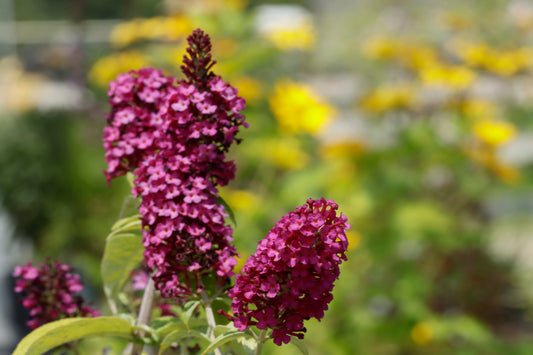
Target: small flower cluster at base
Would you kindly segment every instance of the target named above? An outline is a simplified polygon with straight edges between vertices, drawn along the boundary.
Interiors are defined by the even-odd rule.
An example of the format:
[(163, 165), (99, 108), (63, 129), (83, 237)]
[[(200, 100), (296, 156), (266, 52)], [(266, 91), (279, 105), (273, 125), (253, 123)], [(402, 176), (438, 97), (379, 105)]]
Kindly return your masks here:
[(57, 261), (53, 262), (48, 261), (45, 263), (41, 263), (38, 267), (32, 266), (31, 262), (23, 266), (17, 266), (14, 271), (13, 276), (17, 278), (15, 286), (15, 292), (23, 294), (22, 301), (22, 305), (29, 310), (31, 319), (25, 324), (33, 330), (46, 323), (64, 318), (75, 317), (99, 316), (98, 312), (87, 305), (79, 293), (83, 288), (79, 275), (72, 272), (72, 268), (67, 265), (61, 264)]
[(143, 225), (144, 262), (152, 270), (155, 286), (166, 297), (176, 297), (197, 292), (192, 286), (201, 287), (198, 281), (203, 275), (215, 272), (222, 285), (228, 277), (233, 276), (236, 252), (232, 242), (232, 229), (224, 223), (228, 215), (223, 205), (218, 202), (218, 186), (224, 186), (234, 177), (235, 163), (226, 160), (226, 153), (233, 142), (239, 142), (236, 136), (241, 126), (248, 127), (241, 113), (245, 106), (245, 100), (238, 96), (236, 89), (213, 74), (210, 69), (214, 63), (210, 54), (211, 46), (209, 36), (197, 29), (188, 39), (189, 45), (182, 70), (187, 79), (179, 80), (164, 75), (151, 67), (121, 75), (110, 86), (109, 96), (112, 110), (108, 118), (109, 125), (104, 129), (104, 143), (108, 168), (105, 172), (108, 181), (131, 170), (135, 176), (133, 194), (141, 197), (142, 202), (139, 208)]
[(346, 230), (350, 228), (345, 215), (336, 216), (338, 206), (334, 201), (322, 199), (318, 200), (308, 199), (307, 204), (299, 207), (282, 218), (258, 245), (257, 250), (246, 262), (241, 273), (237, 275), (235, 285), (228, 294), (232, 299), (233, 316), (229, 316), (240, 331), (254, 325), (260, 329), (271, 328), (273, 341), (278, 345), (289, 342), (291, 334), (301, 339), (306, 330), (303, 325), (304, 320), (314, 318), (321, 320), (333, 297), (331, 293), (335, 281), (339, 275), (339, 266), (346, 258), (345, 253), (348, 246)]

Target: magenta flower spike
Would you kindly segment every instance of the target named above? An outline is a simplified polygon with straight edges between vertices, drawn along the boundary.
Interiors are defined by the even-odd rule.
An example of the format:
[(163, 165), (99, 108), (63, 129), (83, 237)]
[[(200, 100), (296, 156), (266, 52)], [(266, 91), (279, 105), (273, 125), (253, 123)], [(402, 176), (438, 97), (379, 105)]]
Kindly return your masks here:
[(229, 277), (233, 276), (236, 252), (232, 242), (232, 228), (224, 223), (228, 215), (223, 205), (217, 202), (218, 186), (224, 186), (234, 177), (235, 167), (234, 162), (226, 160), (226, 154), (233, 142), (239, 142), (236, 136), (241, 126), (248, 127), (241, 113), (245, 106), (245, 100), (237, 95), (237, 90), (210, 71), (214, 63), (209, 52), (211, 48), (209, 36), (196, 29), (188, 39), (189, 47), (183, 61), (182, 70), (187, 79), (179, 80), (166, 76), (154, 69), (147, 68), (120, 75), (110, 86), (109, 94), (112, 110), (108, 118), (108, 125), (104, 130), (104, 144), (108, 166), (104, 173), (109, 181), (130, 171), (135, 175), (133, 194), (142, 200), (139, 211), (142, 216), (143, 229), (144, 261), (151, 270), (155, 285), (164, 297), (176, 297), (197, 292), (191, 280), (215, 272), (221, 285)]
[(99, 316), (98, 312), (87, 305), (79, 293), (83, 288), (79, 275), (72, 272), (72, 268), (67, 265), (61, 264), (57, 261), (53, 262), (48, 261), (36, 267), (30, 261), (27, 265), (15, 267), (13, 276), (17, 278), (14, 291), (22, 294), (21, 304), (29, 311), (31, 319), (26, 323), (29, 328), (34, 329), (46, 323), (65, 318), (74, 317)]
[(229, 297), (233, 299), (232, 306), (233, 316), (229, 316), (240, 331), (254, 325), (260, 329), (271, 328), (273, 341), (278, 345), (289, 342), (291, 334), (301, 339), (306, 330), (303, 324), (304, 320), (314, 318), (321, 320), (333, 297), (331, 292), (335, 281), (339, 275), (339, 266), (346, 257), (345, 253), (348, 245), (346, 230), (350, 228), (345, 215), (336, 216), (338, 206), (333, 201), (322, 199), (318, 200), (308, 199), (307, 204), (286, 215), (270, 230), (265, 238), (259, 242), (256, 252), (246, 261), (241, 274), (237, 274), (235, 285), (229, 292)]

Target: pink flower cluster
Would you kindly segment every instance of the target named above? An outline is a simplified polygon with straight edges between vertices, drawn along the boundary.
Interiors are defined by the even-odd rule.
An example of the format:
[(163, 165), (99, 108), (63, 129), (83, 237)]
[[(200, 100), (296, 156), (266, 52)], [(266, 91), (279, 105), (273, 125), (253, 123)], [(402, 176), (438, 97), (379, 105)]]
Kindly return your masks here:
[(22, 305), (29, 310), (31, 319), (26, 323), (32, 330), (46, 323), (63, 318), (85, 316), (99, 316), (98, 312), (87, 305), (78, 293), (83, 289), (79, 275), (72, 273), (72, 268), (67, 265), (61, 264), (57, 261), (53, 262), (48, 261), (45, 263), (41, 263), (38, 267), (32, 266), (31, 262), (23, 266), (17, 266), (14, 271), (13, 276), (17, 278), (15, 286), (15, 292), (23, 294), (22, 301)]
[(258, 245), (256, 253), (247, 259), (241, 274), (236, 275), (236, 285), (230, 290), (229, 295), (232, 299), (233, 320), (236, 327), (241, 331), (253, 325), (260, 329), (273, 328), (272, 337), (277, 346), (289, 342), (291, 334), (301, 339), (306, 330), (303, 325), (303, 321), (313, 317), (320, 320), (333, 297), (331, 293), (335, 281), (339, 275), (339, 266), (346, 258), (345, 254), (348, 244), (345, 231), (350, 228), (345, 215), (336, 216), (338, 206), (333, 201), (322, 199), (318, 200), (308, 199), (307, 204), (284, 216)]
[(247, 127), (241, 112), (245, 106), (245, 100), (238, 96), (236, 89), (208, 70), (213, 64), (210, 53), (211, 46), (209, 37), (197, 29), (188, 39), (189, 45), (182, 69), (187, 79), (177, 80), (151, 68), (147, 68), (120, 75), (110, 86), (109, 94), (112, 110), (108, 118), (108, 125), (104, 130), (104, 143), (108, 168), (105, 172), (108, 181), (131, 170), (136, 177), (132, 193), (142, 199), (139, 211), (142, 215), (144, 254), (145, 263), (152, 269), (156, 287), (166, 297), (174, 297), (195, 292), (191, 276), (195, 279), (194, 285), (198, 286), (198, 277), (215, 271), (221, 283), (228, 277), (232, 276), (236, 253), (232, 241), (232, 229), (225, 224), (226, 212), (224, 206), (217, 201), (218, 193), (217, 186), (224, 186), (234, 177), (235, 167), (233, 161), (226, 161), (225, 154), (235, 139), (241, 125)]

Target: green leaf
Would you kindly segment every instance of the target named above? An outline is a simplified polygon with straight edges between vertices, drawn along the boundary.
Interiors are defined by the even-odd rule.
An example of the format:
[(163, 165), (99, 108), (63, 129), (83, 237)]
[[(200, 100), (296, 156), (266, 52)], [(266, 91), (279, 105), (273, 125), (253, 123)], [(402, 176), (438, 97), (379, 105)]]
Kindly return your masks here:
[(173, 344), (179, 342), (184, 339), (197, 339), (200, 343), (204, 343), (209, 342), (209, 340), (206, 335), (200, 332), (195, 330), (191, 330), (185, 331), (179, 330), (172, 332), (165, 337), (161, 343), (159, 350), (159, 354), (161, 354)]
[(150, 326), (155, 330), (160, 338), (162, 338), (166, 336), (172, 332), (181, 331), (186, 331), (187, 327), (182, 320), (176, 317), (166, 316), (160, 317), (155, 319), (150, 322)]
[(109, 234), (108, 238), (112, 237), (112, 236), (120, 234), (124, 234), (128, 232), (140, 232), (142, 227), (141, 221), (137, 220), (124, 225), (115, 231)]
[[(230, 311), (231, 303), (228, 304), (228, 303), (223, 300), (219, 299), (221, 298), (217, 298), (211, 303), (212, 307), (216, 324), (224, 324), (228, 322), (228, 318), (223, 314), (218, 313), (221, 309), (225, 312), (229, 312)], [(231, 322), (227, 325), (233, 327), (233, 323)], [(231, 302), (231, 299), (228, 298), (228, 301)], [(236, 328), (232, 329), (236, 331)], [(214, 335), (218, 336), (218, 333)]]
[(112, 227), (112, 232), (108, 235), (107, 239), (108, 239), (116, 235), (128, 232), (140, 232), (142, 228), (142, 225), (139, 214), (133, 216), (121, 219), (115, 223)]
[(112, 232), (116, 231), (123, 226), (129, 224), (133, 222), (138, 222), (140, 225), (140, 214), (137, 214), (132, 216), (123, 218), (117, 221), (111, 228)]
[(294, 337), (291, 337), (290, 343), (297, 347), (303, 355), (308, 355), (308, 350), (306, 345), (305, 342), (304, 342), (298, 338), (293, 336)]
[(171, 333), (166, 336), (161, 343), (159, 350), (159, 354), (163, 353), (166, 349), (167, 349), (174, 343), (176, 343), (183, 339), (189, 338), (191, 336), (190, 335), (189, 331), (182, 331), (178, 330)]
[(220, 204), (224, 206), (229, 215), (230, 219), (234, 225), (234, 226), (238, 226), (237, 225), (234, 212), (233, 211), (231, 208), (223, 198), (219, 196), (217, 196), (216, 200), (218, 204)]
[(189, 328), (190, 328), (190, 320), (194, 311), (200, 303), (200, 301), (198, 300), (194, 300), (186, 303), (183, 307), (183, 311), (179, 315), (184, 324)]
[(132, 172), (128, 172), (126, 175), (127, 180), (130, 187), (131, 188), (133, 188), (135, 186), (133, 182), (135, 179), (135, 177), (133, 173)]
[(244, 336), (243, 332), (237, 331), (233, 331), (221, 335), (216, 338), (209, 346), (202, 351), (202, 355), (204, 355), (229, 342), (232, 340), (237, 339)]
[(101, 266), (101, 270), (104, 287), (104, 291), (107, 297), (111, 309), (113, 313), (117, 313), (116, 299), (123, 287), (125, 283), (130, 277), (131, 271), (142, 261), (143, 253), (142, 237), (140, 235), (131, 233), (120, 234), (115, 235), (107, 239)]
[(46, 324), (36, 329), (22, 339), (14, 351), (13, 355), (40, 355), (56, 347), (72, 341), (91, 336), (118, 336), (133, 339), (132, 334), (132, 327), (129, 322), (119, 317), (95, 317), (93, 318), (67, 318)]
[(242, 345), (242, 346), (247, 354), (252, 355), (256, 353), (257, 346), (258, 344), (256, 339), (250, 336), (243, 336), (239, 338), (237, 338), (237, 342)]
[(232, 331), (238, 331), (238, 329), (232, 324), (234, 323), (230, 323), (226, 325), (216, 325), (213, 330), (213, 334), (217, 337), (222, 334)]
[(205, 325), (205, 319), (198, 319), (194, 318), (189, 320), (188, 324), (184, 323), (181, 318), (170, 316), (164, 316), (162, 317), (156, 318), (150, 322), (150, 326), (157, 334), (161, 338), (163, 338), (172, 332), (181, 331), (187, 331), (190, 329), (197, 328)]

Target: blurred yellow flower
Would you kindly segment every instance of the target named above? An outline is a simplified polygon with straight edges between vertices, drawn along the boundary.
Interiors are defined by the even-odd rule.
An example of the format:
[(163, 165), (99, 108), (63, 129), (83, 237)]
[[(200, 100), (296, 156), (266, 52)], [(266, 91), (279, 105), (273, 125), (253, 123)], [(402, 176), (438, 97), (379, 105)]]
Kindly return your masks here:
[(188, 45), (186, 41), (183, 41), (178, 44), (170, 46), (166, 46), (162, 52), (161, 52), (160, 56), (165, 59), (167, 63), (180, 63), (185, 55), (187, 54), (186, 49)]
[(438, 61), (438, 56), (436, 52), (433, 48), (421, 45), (411, 45), (406, 47), (401, 59), (404, 61), (407, 66), (413, 69), (420, 69), (432, 65)]
[(481, 68), (502, 76), (510, 76), (529, 68), (533, 65), (533, 48), (529, 47), (523, 47), (511, 50), (504, 50), (491, 48), (485, 44), (481, 43), (464, 43), (460, 42), (455, 45), (455, 50), (460, 58), (468, 65), (474, 67)]
[(487, 57), (491, 52), (487, 45), (483, 44), (473, 43), (466, 43), (468, 44), (461, 43), (457, 47), (458, 54), (466, 64), (470, 66), (479, 67), (483, 66)]
[(248, 1), (246, 0), (227, 0), (223, 2), (225, 4), (226, 8), (239, 11), (244, 10), (248, 4)]
[(306, 50), (311, 48), (315, 43), (315, 36), (313, 26), (308, 20), (293, 27), (276, 28), (269, 31), (264, 34), (266, 38), (278, 48), (282, 50), (289, 50), (293, 49)]
[(494, 53), (493, 55), (487, 56), (484, 63), (484, 67), (489, 71), (493, 72), (502, 76), (510, 76), (531, 66), (533, 51), (531, 48), (524, 47), (516, 50), (499, 53)]
[(138, 26), (138, 35), (140, 39), (154, 39), (161, 38), (165, 35), (166, 31), (165, 22), (166, 19), (162, 17), (154, 17), (150, 18), (142, 19), (137, 22)]
[(107, 86), (110, 81), (115, 79), (118, 74), (127, 72), (130, 70), (136, 70), (149, 65), (149, 61), (148, 58), (138, 51), (127, 51), (123, 52), (119, 52), (102, 58), (95, 62), (88, 75), (90, 81), (99, 86)]
[(475, 162), (484, 167), (498, 177), (499, 179), (508, 184), (515, 184), (520, 179), (521, 175), (519, 170), (513, 166), (512, 166), (501, 161), (498, 157), (494, 148), (490, 146), (483, 147), (470, 148), (465, 150), (466, 154)]
[(242, 269), (248, 257), (248, 254), (243, 252), (241, 252), (237, 253), (241, 256), (237, 257), (236, 256), (237, 262), (237, 263), (235, 266), (233, 271), (236, 273), (239, 273)]
[(417, 323), (411, 330), (410, 334), (412, 339), (416, 344), (420, 345), (424, 345), (430, 342), (434, 337), (434, 330), (432, 325), (428, 322), (421, 321)]
[(177, 14), (177, 15), (170, 16), (163, 19), (164, 34), (163, 37), (169, 40), (173, 40), (184, 39), (194, 30), (194, 26), (187, 16)]
[(375, 90), (362, 98), (360, 101), (360, 105), (364, 110), (375, 113), (382, 113), (389, 110), (412, 108), (416, 103), (416, 91), (410, 84), (397, 84), (395, 85), (386, 85), (379, 87)]
[(408, 41), (404, 39), (382, 37), (380, 38), (373, 38), (363, 44), (363, 52), (370, 58), (386, 60), (393, 60), (414, 69), (424, 67), (437, 61), (438, 57), (436, 51), (432, 48), (416, 42), (417, 41)]
[(479, 99), (469, 98), (463, 102), (460, 108), (465, 115), (471, 118), (494, 117), (498, 110), (498, 108), (493, 102), (485, 100)]
[(220, 39), (213, 43), (213, 57), (218, 58), (228, 58), (234, 56), (238, 48), (237, 42), (233, 40), (228, 38), (223, 38), (225, 39)]
[(404, 46), (401, 42), (396, 39), (384, 37), (377, 38), (372, 38), (367, 41), (363, 44), (363, 53), (367, 55), (368, 57), (378, 59), (392, 59), (397, 58), (400, 53), (404, 52)]
[(348, 158), (358, 154), (364, 151), (366, 147), (362, 142), (354, 141), (335, 141), (322, 145), (320, 148), (320, 153), (323, 158), (327, 160), (331, 159), (342, 158)]
[(348, 240), (348, 249), (346, 250), (351, 251), (357, 249), (360, 245), (362, 237), (360, 233), (356, 231), (352, 230), (346, 231), (346, 235)]
[(486, 69), (490, 71), (498, 74), (504, 76), (509, 76), (514, 74), (520, 70), (520, 65), (514, 59), (512, 55), (506, 54), (502, 54), (502, 55), (490, 57), (486, 59), (485, 65)]
[(111, 43), (118, 48), (122, 48), (141, 40), (153, 40), (157, 39), (166, 40), (176, 40), (185, 38), (193, 31), (193, 26), (190, 20), (185, 15), (176, 15), (167, 17), (157, 17), (142, 19), (140, 18), (118, 24), (113, 29), (110, 36)]
[(241, 11), (245, 9), (248, 4), (248, 0), (226, 0), (222, 1), (218, 0), (195, 0), (193, 1), (177, 1), (177, 3), (181, 5), (186, 10), (184, 11), (202, 14), (218, 13), (221, 11), (226, 10)]
[(464, 89), (470, 86), (474, 81), (476, 77), (475, 72), (468, 68), (463, 66), (449, 65), (433, 63), (433, 65), (429, 65), (422, 68), (419, 72), (419, 77), (423, 83), (430, 85), (440, 86), (451, 89)]
[(516, 129), (514, 125), (508, 122), (493, 120), (489, 119), (485, 119), (475, 123), (473, 127), (473, 132), (476, 137), (488, 145), (496, 147), (504, 144), (511, 140), (516, 134)]
[(495, 166), (492, 169), (496, 175), (504, 182), (508, 184), (515, 184), (520, 178), (520, 171), (516, 168), (510, 165), (504, 164), (499, 164)]
[(232, 83), (238, 90), (239, 95), (243, 97), (247, 102), (254, 102), (258, 100), (261, 96), (262, 92), (262, 86), (259, 81), (252, 77), (247, 76), (243, 76), (232, 81)]
[(259, 203), (259, 197), (255, 194), (249, 191), (245, 190), (238, 190), (220, 189), (220, 195), (227, 203), (231, 209), (236, 210), (250, 210)]
[(307, 164), (309, 160), (308, 154), (302, 149), (298, 140), (292, 137), (285, 137), (281, 138), (274, 138), (261, 140), (256, 142), (257, 146), (257, 150), (263, 159), (267, 161), (281, 169), (290, 170), (298, 170), (304, 168)]
[(139, 35), (138, 28), (138, 19), (120, 23), (113, 28), (110, 35), (110, 42), (115, 46), (120, 48), (128, 45), (134, 42), (138, 39)]
[(2, 94), (0, 97), (0, 111), (4, 110), (8, 111), (21, 112), (28, 111), (34, 108), (36, 104), (36, 99), (39, 92), (39, 86), (44, 83), (46, 78), (38, 74), (34, 74), (24, 71), (23, 64), (15, 57), (5, 57), (0, 59), (0, 91)]
[(285, 133), (299, 133), (303, 132), (311, 134), (318, 134), (332, 121), (336, 112), (334, 108), (328, 104), (310, 87), (304, 84), (293, 82), (289, 80), (282, 80), (276, 83), (273, 95), (269, 98), (270, 107), (275, 117), (278, 121), (281, 131)]
[(440, 19), (446, 27), (455, 30), (460, 30), (468, 28), (472, 23), (470, 19), (463, 15), (459, 13), (455, 12), (445, 12), (440, 15)]

